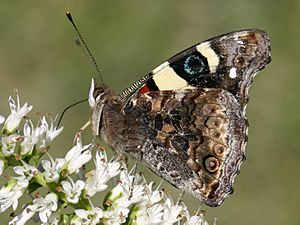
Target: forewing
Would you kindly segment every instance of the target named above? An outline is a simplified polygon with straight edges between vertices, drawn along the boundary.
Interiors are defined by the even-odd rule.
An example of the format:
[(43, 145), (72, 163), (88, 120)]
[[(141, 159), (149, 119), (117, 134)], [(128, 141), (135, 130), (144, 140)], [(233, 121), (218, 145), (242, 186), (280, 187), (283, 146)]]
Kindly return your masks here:
[(242, 108), (246, 107), (248, 96), (248, 89), (255, 74), (266, 66), (270, 61), (270, 43), (268, 35), (264, 31), (258, 30), (243, 30), (222, 35), (193, 46), (177, 54), (156, 68), (131, 86), (131, 87), (120, 94), (119, 99), (125, 99), (137, 90), (142, 93), (146, 93), (151, 91), (168, 90), (189, 89), (194, 87), (203, 88), (220, 88), (229, 91), (238, 101)]

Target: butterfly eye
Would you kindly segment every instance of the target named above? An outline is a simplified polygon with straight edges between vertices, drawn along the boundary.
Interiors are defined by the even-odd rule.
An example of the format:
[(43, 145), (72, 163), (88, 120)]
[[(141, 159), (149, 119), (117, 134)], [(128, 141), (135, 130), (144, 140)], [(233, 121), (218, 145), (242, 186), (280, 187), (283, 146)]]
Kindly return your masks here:
[(100, 87), (96, 87), (93, 92), (93, 95), (94, 99), (98, 99), (96, 98), (101, 95), (104, 91), (104, 89)]

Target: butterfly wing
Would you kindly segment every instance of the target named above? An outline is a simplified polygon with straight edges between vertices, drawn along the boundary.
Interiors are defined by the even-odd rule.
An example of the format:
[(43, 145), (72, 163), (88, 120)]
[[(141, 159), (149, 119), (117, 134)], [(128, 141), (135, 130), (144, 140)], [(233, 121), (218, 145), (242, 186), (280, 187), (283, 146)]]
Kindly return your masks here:
[(243, 109), (244, 109), (247, 103), (248, 96), (248, 89), (255, 74), (265, 67), (270, 61), (270, 43), (268, 35), (264, 31), (256, 30), (242, 30), (225, 34), (221, 36), (213, 38), (189, 48), (177, 54), (159, 66), (135, 83), (129, 88), (119, 95), (119, 99), (126, 99), (138, 90), (142, 93), (146, 93), (150, 91), (188, 89), (196, 87), (201, 88), (220, 88), (228, 91), (233, 94)]
[(207, 205), (214, 206), (220, 205), (228, 194), (232, 193), (233, 189), (233, 181), (238, 172), (240, 165), (244, 159), (247, 127), (246, 120), (234, 96), (230, 93), (221, 89), (212, 88), (210, 89), (189, 89), (177, 91), (153, 91), (145, 94), (141, 93), (130, 99), (124, 110), (126, 118), (136, 118), (138, 126), (134, 126), (140, 140), (143, 140), (143, 144), (132, 149), (128, 148), (128, 153), (142, 160), (146, 165), (150, 169), (177, 187), (188, 191), (198, 198)]
[[(116, 149), (127, 153), (143, 161), (147, 167), (177, 187), (188, 191), (208, 205), (217, 206), (221, 204), (226, 196), (232, 193), (234, 179), (238, 172), (245, 155), (245, 147), (247, 140), (247, 121), (245, 115), (245, 109), (248, 99), (248, 89), (255, 74), (263, 68), (270, 62), (270, 42), (266, 33), (259, 30), (244, 30), (226, 34), (196, 45), (174, 56), (135, 83), (119, 95), (110, 105), (107, 103), (104, 107), (103, 120), (105, 129), (101, 129), (101, 136)], [(122, 111), (122, 116), (113, 112)]]

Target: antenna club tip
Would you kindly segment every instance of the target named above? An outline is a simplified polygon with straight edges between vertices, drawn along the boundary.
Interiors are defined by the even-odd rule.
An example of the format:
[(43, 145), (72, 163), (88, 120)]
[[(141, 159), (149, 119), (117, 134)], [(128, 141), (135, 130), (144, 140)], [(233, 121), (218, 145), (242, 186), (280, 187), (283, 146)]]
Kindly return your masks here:
[(73, 22), (73, 19), (70, 12), (68, 11), (65, 12), (65, 13), (69, 21)]

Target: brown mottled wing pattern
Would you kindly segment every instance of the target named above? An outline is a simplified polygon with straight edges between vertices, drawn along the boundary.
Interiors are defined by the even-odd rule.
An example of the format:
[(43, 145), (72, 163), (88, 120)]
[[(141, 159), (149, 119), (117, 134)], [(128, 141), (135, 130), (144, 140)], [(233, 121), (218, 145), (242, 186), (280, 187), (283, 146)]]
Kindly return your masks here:
[(132, 99), (128, 103), (124, 111), (126, 116), (132, 116), (132, 112), (139, 112), (144, 115), (148, 115), (147, 118), (139, 117), (137, 119), (146, 132), (141, 132), (147, 135), (144, 136), (145, 143), (141, 150), (142, 153), (141, 157), (146, 166), (165, 179), (177, 187), (188, 191), (208, 205), (213, 206), (217, 206), (221, 204), (226, 196), (233, 191), (232, 187), (234, 178), (236, 175), (244, 158), (246, 137), (246, 120), (241, 111), (239, 105), (233, 95), (226, 91), (219, 89), (189, 89), (178, 91), (164, 91), (150, 92), (146, 94), (140, 94)]

